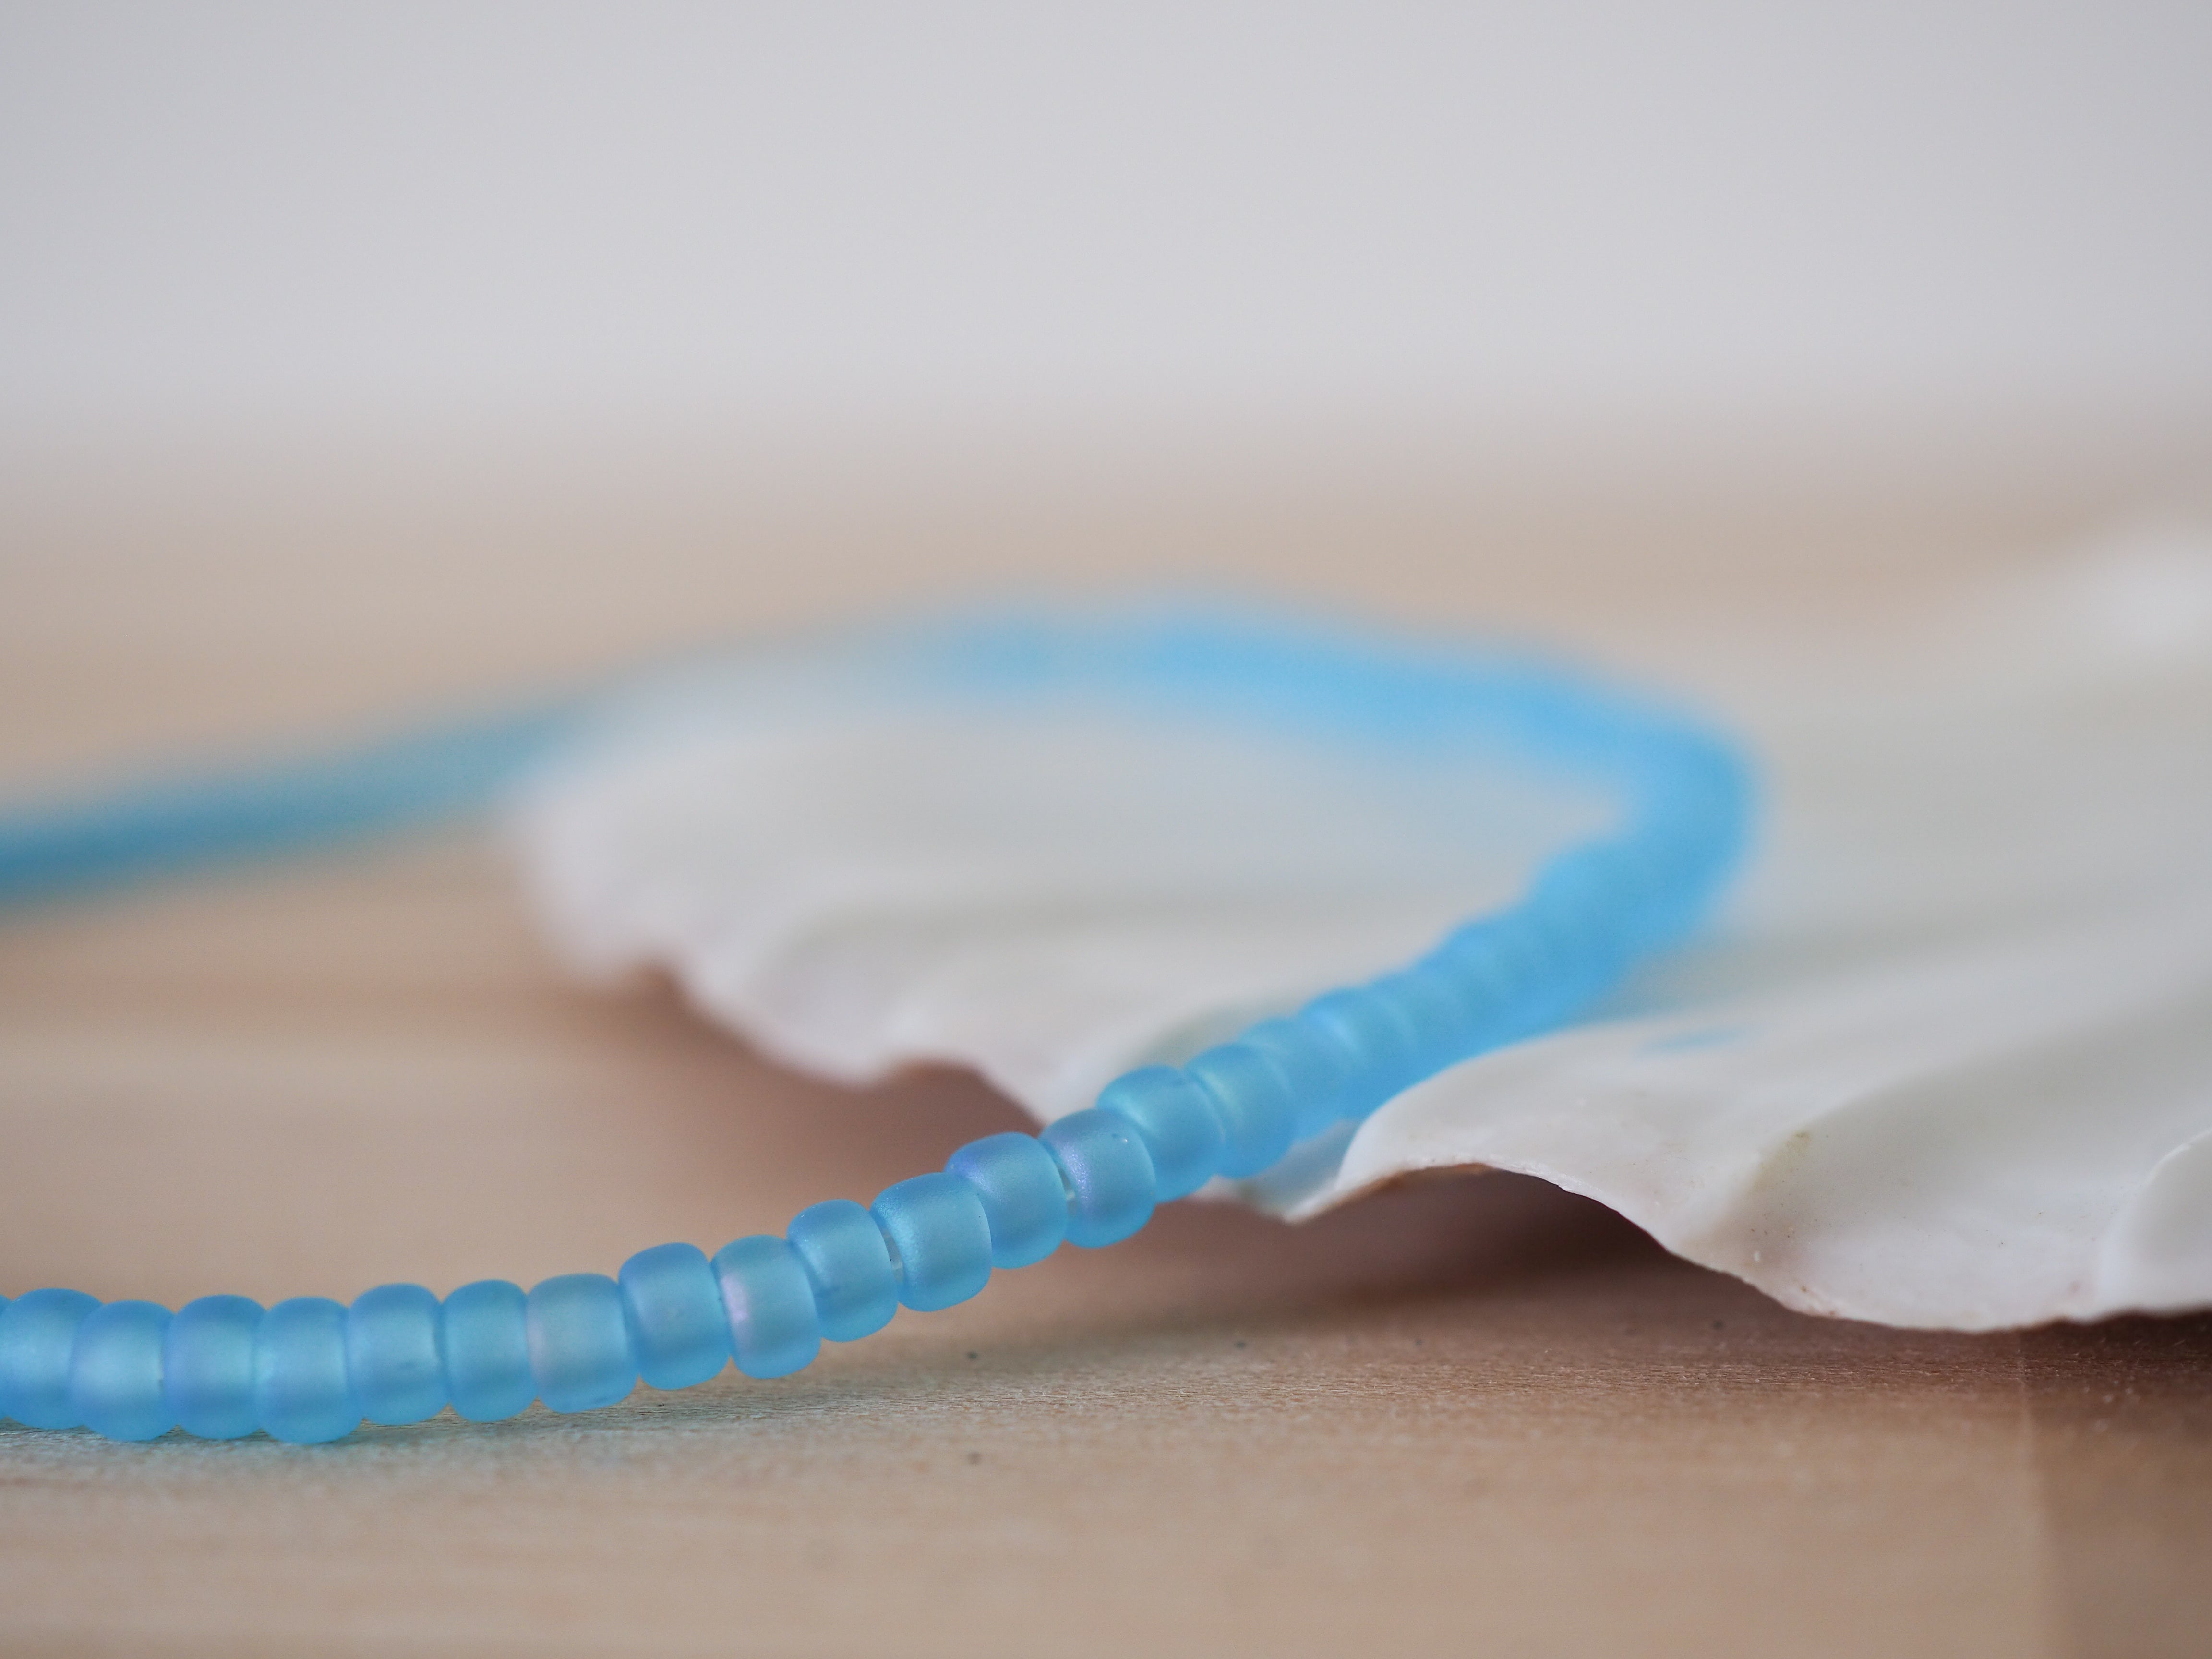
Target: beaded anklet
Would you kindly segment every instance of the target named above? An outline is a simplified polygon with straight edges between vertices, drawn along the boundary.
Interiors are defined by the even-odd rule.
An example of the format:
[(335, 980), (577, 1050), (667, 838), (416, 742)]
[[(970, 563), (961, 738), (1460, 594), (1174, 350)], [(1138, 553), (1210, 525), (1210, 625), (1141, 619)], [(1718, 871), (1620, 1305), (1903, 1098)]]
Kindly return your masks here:
[[(899, 1307), (938, 1310), (977, 1295), (993, 1272), (1038, 1262), (1064, 1243), (1096, 1249), (1134, 1234), (1160, 1203), (1270, 1168), (1291, 1147), (1457, 1061), (1556, 1025), (1700, 921), (1738, 858), (1751, 809), (1747, 771), (1726, 741), (1699, 726), (1552, 669), (1363, 651), (1278, 633), (1182, 625), (1137, 632), (986, 629), (905, 642), (904, 669), (974, 691), (1085, 682), (1358, 721), (1372, 733), (1480, 732), (1535, 761), (1601, 779), (1626, 799), (1625, 827), (1553, 857), (1513, 906), (1460, 927), (1417, 962), (1373, 981), (1334, 991), (1186, 1062), (1133, 1071), (1037, 1134), (992, 1134), (955, 1152), (944, 1170), (895, 1183), (868, 1206), (836, 1199), (800, 1212), (783, 1235), (743, 1237), (710, 1256), (687, 1243), (641, 1250), (614, 1276), (563, 1274), (532, 1288), (483, 1280), (441, 1298), (416, 1285), (384, 1285), (347, 1304), (310, 1296), (263, 1307), (242, 1296), (207, 1296), (178, 1310), (51, 1288), (0, 1303), (0, 1413), (29, 1425), (144, 1441), (178, 1427), (196, 1437), (325, 1443), (368, 1421), (401, 1425), (453, 1409), (476, 1422), (510, 1418), (537, 1401), (562, 1413), (611, 1406), (642, 1382), (665, 1390), (705, 1382), (731, 1362), (750, 1377), (782, 1376), (811, 1363), (823, 1340), (851, 1341), (883, 1328)], [(559, 710), (444, 732), (305, 765), (142, 790), (82, 808), (0, 818), (0, 900), (434, 817), (471, 805), (572, 724)]]

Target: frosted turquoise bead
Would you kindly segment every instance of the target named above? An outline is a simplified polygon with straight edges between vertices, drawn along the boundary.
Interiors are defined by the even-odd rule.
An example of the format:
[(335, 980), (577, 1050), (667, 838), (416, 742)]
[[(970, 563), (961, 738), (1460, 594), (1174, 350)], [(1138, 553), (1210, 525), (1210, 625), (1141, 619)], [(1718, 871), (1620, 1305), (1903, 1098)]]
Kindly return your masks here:
[(274, 1438), (294, 1443), (316, 1443), (336, 1439), (354, 1431), (363, 1416), (349, 1380), (345, 1347), (346, 1307), (328, 1298), (302, 1297), (282, 1301), (270, 1307), (260, 1320), (255, 1340), (254, 1408), (258, 1424)]
[(97, 1308), (78, 1326), (73, 1344), (70, 1375), (70, 1409), (83, 1425), (110, 1438), (128, 1441), (152, 1440), (175, 1427), (175, 1419), (164, 1398), (162, 1385), (163, 1352), (170, 1311), (148, 1301), (120, 1301)]
[(739, 1239), (726, 1246), (711, 1259), (731, 1335), (735, 1364), (749, 1376), (769, 1378), (789, 1374), (811, 1364), (819, 1350), (821, 1330), (811, 1288), (804, 1264), (785, 1238), (763, 1235)]
[(719, 1374), (730, 1359), (729, 1335), (714, 1276), (703, 1252), (692, 1244), (676, 1242), (641, 1251), (624, 1262), (617, 1279), (631, 1341), (643, 1381), (657, 1389), (676, 1389), (696, 1385)]
[(1121, 1115), (1134, 1125), (1142, 1138), (1154, 1170), (1157, 1200), (1166, 1201), (1188, 1195), (1221, 1170), (1225, 1141), (1222, 1119), (1206, 1090), (1191, 1076), (1176, 1068), (1154, 1066), (1127, 1073), (1110, 1083), (1098, 1097), (1097, 1109)]
[(163, 1352), (163, 1389), (167, 1408), (184, 1431), (204, 1438), (234, 1439), (252, 1434), (258, 1426), (254, 1404), (255, 1340), (264, 1310), (259, 1304), (240, 1296), (218, 1295), (195, 1299), (177, 1311), (167, 1326)]
[(1297, 1018), (1334, 1044), (1342, 1059), (1346, 1080), (1340, 1105), (1345, 1115), (1362, 1118), (1419, 1075), (1419, 1036), (1394, 1001), (1364, 986), (1329, 993), (1309, 1004)]
[(1048, 1127), (1038, 1138), (1060, 1166), (1070, 1197), (1067, 1241), (1085, 1249), (1114, 1243), (1142, 1228), (1155, 1206), (1154, 1176), (1150, 1158), (1139, 1134), (1126, 1118), (1093, 1108), (1066, 1115)]
[(45, 1289), (31, 1291), (0, 1311), (0, 1413), (33, 1428), (78, 1427), (81, 1422), (70, 1401), (70, 1358), (78, 1327), (100, 1304), (85, 1293), (63, 1289)]
[(786, 1237), (805, 1269), (813, 1294), (823, 1338), (848, 1342), (871, 1334), (891, 1321), (899, 1304), (898, 1274), (883, 1231), (866, 1208), (849, 1200), (831, 1200), (808, 1207), (793, 1219)]
[(1515, 933), (1484, 921), (1456, 929), (1422, 964), (1443, 978), (1452, 988), (1468, 1019), (1474, 1048), (1493, 1048), (1534, 1029), (1535, 1011), (1522, 957), (1522, 949)]
[(1369, 988), (1371, 993), (1390, 1002), (1410, 1034), (1413, 1066), (1402, 1087), (1474, 1053), (1477, 1031), (1468, 1006), (1447, 976), (1419, 964), (1386, 976)]
[(393, 1425), (421, 1421), (436, 1414), (448, 1403), (439, 1343), (440, 1300), (421, 1285), (392, 1283), (362, 1293), (347, 1311), (346, 1346), (349, 1376), (364, 1416), (374, 1423)]
[(954, 1153), (945, 1168), (975, 1188), (984, 1209), (991, 1238), (992, 1266), (999, 1270), (1023, 1267), (1049, 1256), (1065, 1239), (1068, 1221), (1068, 1197), (1059, 1165), (1035, 1137), (1012, 1131), (980, 1139)]
[(1345, 1071), (1342, 1058), (1335, 1045), (1296, 1018), (1279, 1018), (1260, 1023), (1241, 1034), (1237, 1042), (1267, 1054), (1287, 1081), (1294, 1103), (1293, 1143), (1306, 1139), (1337, 1121), (1342, 1115)]
[(1498, 915), (1480, 924), (1492, 948), (1508, 962), (1519, 990), (1518, 1018), (1522, 1031), (1534, 1031), (1552, 1023), (1583, 995), (1583, 988), (1574, 980), (1559, 933), (1524, 904)]
[(511, 1418), (526, 1410), (536, 1395), (527, 1335), (527, 1298), (520, 1286), (508, 1281), (486, 1280), (464, 1285), (446, 1297), (441, 1310), (440, 1335), (448, 1392), (456, 1413), (474, 1422), (495, 1421)]
[(871, 1210), (897, 1257), (901, 1269), (899, 1298), (904, 1305), (922, 1311), (939, 1310), (975, 1297), (990, 1277), (992, 1249), (988, 1224), (981, 1197), (971, 1186), (949, 1172), (933, 1172), (896, 1183), (879, 1194)]
[(1252, 1175), (1273, 1165), (1291, 1146), (1300, 1107), (1289, 1079), (1267, 1050), (1239, 1042), (1215, 1047), (1192, 1059), (1184, 1070), (1206, 1093), (1224, 1129), (1224, 1141), (1218, 1160), (1218, 1172), (1236, 1179)]
[(1524, 903), (1544, 913), (1553, 923), (1579, 934), (1593, 950), (1610, 951), (1620, 948), (1639, 896), (1636, 865), (1617, 848), (1598, 843), (1569, 849), (1544, 865)]
[(527, 1298), (526, 1320), (532, 1372), (539, 1398), (550, 1411), (565, 1413), (599, 1409), (625, 1399), (639, 1381), (638, 1362), (630, 1341), (619, 1287), (615, 1280), (599, 1273), (571, 1273), (550, 1279), (533, 1287)]

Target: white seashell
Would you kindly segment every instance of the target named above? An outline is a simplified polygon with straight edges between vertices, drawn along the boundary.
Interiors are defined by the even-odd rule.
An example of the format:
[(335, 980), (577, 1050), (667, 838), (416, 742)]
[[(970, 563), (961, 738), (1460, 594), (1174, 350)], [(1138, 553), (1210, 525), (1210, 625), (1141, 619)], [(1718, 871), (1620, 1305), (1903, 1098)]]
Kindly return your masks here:
[[(2212, 1304), (2212, 556), (2170, 544), (1990, 592), (1963, 613), (1820, 650), (1681, 644), (1680, 668), (1760, 754), (1771, 799), (1758, 861), (1711, 939), (1651, 970), (1582, 1024), (1454, 1067), (1236, 1189), (1248, 1202), (1304, 1218), (1415, 1170), (1487, 1166), (1531, 1172), (1613, 1206), (1682, 1255), (1739, 1275), (1798, 1309), (1887, 1322), (1972, 1329)], [(1082, 1107), (1120, 1070), (1186, 1054), (1241, 1025), (1412, 957), (1455, 921), (1507, 900), (1541, 853), (1595, 827), (1608, 803), (1520, 769), (1086, 701), (957, 706), (840, 678), (804, 655), (690, 675), (642, 696), (601, 740), (526, 797), (516, 825), (540, 908), (575, 961), (598, 972), (665, 968), (704, 1012), (791, 1064), (857, 1083), (922, 1061), (969, 1065), (1042, 1120)]]

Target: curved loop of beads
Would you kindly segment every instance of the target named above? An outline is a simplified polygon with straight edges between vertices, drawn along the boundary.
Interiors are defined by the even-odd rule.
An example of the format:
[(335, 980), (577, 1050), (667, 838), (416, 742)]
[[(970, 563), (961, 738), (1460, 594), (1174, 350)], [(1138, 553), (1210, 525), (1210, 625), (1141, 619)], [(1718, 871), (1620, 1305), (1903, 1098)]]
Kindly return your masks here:
[[(45, 1289), (0, 1304), (0, 1413), (24, 1424), (143, 1441), (178, 1428), (203, 1437), (327, 1442), (368, 1420), (403, 1425), (453, 1408), (478, 1422), (517, 1415), (537, 1399), (556, 1412), (593, 1410), (627, 1397), (637, 1382), (688, 1387), (735, 1366), (756, 1378), (784, 1375), (811, 1363), (823, 1340), (852, 1340), (887, 1323), (896, 1305), (932, 1310), (972, 1297), (994, 1272), (1037, 1261), (1064, 1242), (1094, 1249), (1130, 1236), (1164, 1202), (1218, 1177), (1256, 1175), (1301, 1142), (1459, 1061), (1557, 1024), (1698, 923), (1741, 856), (1753, 802), (1747, 769), (1726, 741), (1699, 726), (1552, 668), (1360, 649), (1297, 633), (1188, 623), (1139, 629), (988, 627), (868, 641), (856, 661), (992, 695), (1072, 684), (1400, 740), (1416, 733), (1475, 733), (1528, 761), (1610, 784), (1624, 804), (1614, 830), (1553, 856), (1512, 906), (1460, 925), (1419, 959), (1366, 983), (1336, 989), (1175, 1066), (1132, 1072), (1036, 1136), (997, 1133), (954, 1152), (943, 1170), (894, 1184), (867, 1207), (838, 1200), (803, 1211), (787, 1236), (743, 1237), (708, 1258), (691, 1244), (659, 1245), (634, 1255), (617, 1276), (565, 1274), (530, 1289), (486, 1280), (440, 1298), (418, 1285), (381, 1285), (347, 1304), (307, 1297), (263, 1308), (242, 1297), (205, 1297), (178, 1310)], [(569, 726), (559, 710), (266, 772), (135, 792), (94, 806), (0, 820), (0, 899), (295, 844), (472, 805)]]

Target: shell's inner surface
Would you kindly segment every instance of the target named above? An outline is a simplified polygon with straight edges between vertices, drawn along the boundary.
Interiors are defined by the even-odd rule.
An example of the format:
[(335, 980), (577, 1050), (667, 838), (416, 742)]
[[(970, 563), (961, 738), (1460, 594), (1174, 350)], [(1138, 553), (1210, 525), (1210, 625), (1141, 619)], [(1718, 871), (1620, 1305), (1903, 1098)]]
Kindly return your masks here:
[(672, 970), (702, 1010), (793, 1065), (857, 1083), (925, 1061), (971, 1065), (1042, 1120), (1083, 1108), (1121, 1071), (1188, 1054), (1256, 1020), (1415, 957), (1455, 921), (1510, 902), (1544, 856), (1604, 830), (1619, 811), (1608, 792), (1458, 744), (1368, 745), (1228, 718), (1182, 718), (1093, 695), (1052, 701), (793, 691), (774, 668), (691, 678), (673, 696), (653, 696), (528, 796), (518, 822), (543, 911), (574, 960), (597, 972), (652, 963)]
[[(1531, 1171), (1614, 1206), (1679, 1253), (1741, 1275), (1798, 1308), (1897, 1323), (1978, 1328), (2212, 1302), (2212, 555), (2173, 545), (1992, 591), (1955, 614), (1789, 653), (1765, 638), (1680, 643), (1678, 676), (1751, 738), (1767, 780), (1767, 821), (1748, 879), (1706, 940), (1653, 967), (1575, 1027), (1467, 1061), (1241, 1185), (1240, 1196), (1281, 1213), (1311, 1214), (1413, 1169), (1481, 1165)], [(665, 967), (707, 1013), (797, 1066), (857, 1081), (921, 1060), (971, 1065), (1042, 1119), (1079, 1108), (1121, 1069), (1188, 1053), (1246, 1024), (1416, 956), (1455, 921), (1510, 900), (1544, 854), (1603, 828), (1619, 805), (1602, 793), (1472, 742), (1408, 739), (1385, 722), (1321, 727), (1104, 695), (923, 697), (782, 664), (696, 675), (642, 701), (603, 738), (526, 795), (515, 826), (548, 925), (586, 968)]]

